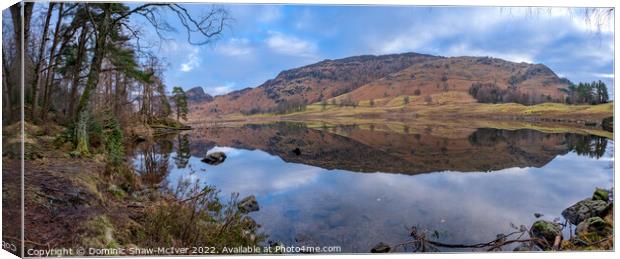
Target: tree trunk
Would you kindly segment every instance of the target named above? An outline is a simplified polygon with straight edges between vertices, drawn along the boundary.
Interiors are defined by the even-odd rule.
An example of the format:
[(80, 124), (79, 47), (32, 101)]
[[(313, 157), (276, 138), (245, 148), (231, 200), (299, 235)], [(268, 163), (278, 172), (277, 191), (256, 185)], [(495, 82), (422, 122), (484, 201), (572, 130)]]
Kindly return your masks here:
[[(17, 90), (25, 82), (21, 79), (24, 72), (23, 67), (23, 60), (27, 58), (26, 53), (22, 53), (23, 43), (28, 42), (30, 29), (30, 22), (32, 14), (32, 11), (34, 4), (33, 2), (24, 2), (20, 3), (17, 3), (11, 6), (10, 9), (14, 31), (15, 43), (17, 49), (16, 56), (17, 65), (20, 69), (17, 76), (19, 84), (18, 83), (12, 87), (7, 88), (9, 97), (7, 98), (12, 99), (15, 90), (14, 87), (18, 85)], [(16, 104), (11, 99), (9, 102), (10, 115), (9, 122), (15, 121), (14, 104)], [(22, 14), (22, 3), (23, 5), (23, 17)], [(21, 98), (21, 91), (20, 96)]]
[[(87, 78), (87, 82), (79, 101), (76, 114), (77, 114), (77, 125), (83, 125), (87, 123), (88, 117), (87, 107), (90, 97), (91, 91), (95, 89), (98, 83), (102, 63), (105, 53), (105, 48), (108, 32), (110, 27), (111, 13), (111, 4), (105, 3), (103, 6), (103, 19), (96, 27), (96, 43), (89, 73)], [(76, 151), (81, 155), (88, 155), (88, 138), (83, 134), (77, 138), (77, 146)]]
[(34, 122), (36, 114), (36, 110), (38, 103), (38, 89), (41, 83), (41, 66), (44, 60), (43, 56), (47, 42), (50, 22), (53, 10), (54, 3), (49, 3), (49, 5), (44, 25), (41, 43), (39, 47), (38, 58), (34, 69), (35, 73), (34, 74), (34, 78), (32, 84), (32, 105), (30, 117)]
[(76, 61), (73, 68), (72, 75), (72, 81), (69, 100), (68, 115), (69, 118), (74, 118), (75, 114), (75, 107), (78, 96), (77, 97), (79, 87), (80, 75), (82, 64), (86, 50), (85, 46), (86, 46), (87, 37), (88, 33), (88, 27), (84, 24), (81, 31), (78, 42), (78, 49), (76, 57)]
[(51, 94), (50, 92), (54, 82), (53, 81), (55, 70), (56, 63), (57, 59), (55, 58), (56, 52), (56, 48), (59, 42), (61, 25), (63, 16), (62, 11), (63, 13), (63, 3), (60, 3), (58, 10), (58, 17), (55, 29), (54, 36), (51, 48), (49, 62), (43, 99), (43, 103), (41, 111), (41, 118), (44, 122), (47, 118), (47, 114), (49, 103), (49, 99)]
[(3, 125), (9, 124), (13, 119), (13, 111), (12, 94), (14, 87), (14, 83), (9, 81), (10, 73), (8, 69), (9, 65), (6, 54), (3, 49), (2, 64), (2, 77), (3, 83), (2, 87), (3, 93), (3, 105), (4, 105), (2, 113), (3, 113)]
[(103, 5), (103, 20), (99, 23), (97, 27), (96, 38), (96, 43), (90, 69), (88, 74), (87, 81), (85, 88), (80, 98), (77, 108), (76, 114), (80, 114), (84, 110), (85, 110), (91, 95), (91, 91), (95, 89), (98, 83), (99, 79), (99, 74), (101, 70), (102, 61), (104, 57), (105, 53), (105, 46), (108, 33), (110, 28), (111, 16), (111, 4), (107, 3)]

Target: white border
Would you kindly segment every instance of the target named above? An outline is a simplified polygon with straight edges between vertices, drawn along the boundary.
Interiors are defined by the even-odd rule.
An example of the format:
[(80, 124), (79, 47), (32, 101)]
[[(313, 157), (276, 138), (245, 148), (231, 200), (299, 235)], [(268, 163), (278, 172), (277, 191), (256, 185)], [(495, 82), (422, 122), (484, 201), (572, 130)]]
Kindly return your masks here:
[[(207, 1), (203, 0), (183, 1), (173, 1), (176, 2), (234, 3), (285, 4), (336, 4), (367, 5), (434, 5), (477, 6), (549, 6), (572, 7), (613, 7), (617, 9), (618, 5), (618, 1), (551, 0), (542, 1), (526, 0), (417, 0), (413, 1), (397, 0), (307, 0), (236, 0), (219, 0)], [(564, 258), (582, 258), (587, 257), (606, 258), (612, 258), (617, 257), (615, 252), (557, 252), (553, 253), (503, 253), (499, 254), (493, 253), (435, 254), (399, 254), (389, 255), (390, 258), (410, 258), (413, 256), (424, 258), (494, 258), (500, 256), (504, 258), (544, 258), (552, 256), (561, 256)], [(349, 255), (294, 255), (297, 256), (309, 256), (313, 258), (346, 258), (355, 256), (362, 258), (378, 258), (380, 255), (367, 255), (369, 254)], [(0, 7), (4, 10), (17, 1), (13, 0), (1, 0)], [(614, 76), (614, 96), (619, 96), (620, 88), (618, 82), (618, 78)], [(18, 258), (6, 251), (2, 250), (0, 253), (1, 258)], [(614, 75), (618, 74), (617, 72), (618, 53), (614, 51)], [(273, 256), (235, 256), (232, 258), (265, 258)], [(619, 115), (620, 108), (616, 104), (614, 107), (614, 113)], [(618, 44), (617, 37), (614, 33), (614, 45), (616, 50)], [(614, 20), (614, 28), (618, 28), (620, 23), (618, 19)], [(614, 148), (614, 157), (618, 158), (619, 153), (618, 148)], [(141, 1), (113, 0), (116, 2), (143, 2)], [(149, 2), (170, 2), (172, 1), (153, 0)], [(618, 243), (616, 238), (614, 247), (617, 248)], [(614, 177), (614, 187), (616, 185), (616, 177)], [(616, 224), (615, 231), (617, 235), (618, 228)], [(186, 258), (184, 257), (166, 257), (169, 258)], [(208, 256), (220, 258), (225, 256)], [(617, 168), (614, 165), (614, 176)], [(618, 136), (614, 132), (614, 140)], [(158, 258), (156, 257), (140, 257), (143, 258)], [(617, 205), (614, 213), (618, 212)], [(191, 257), (194, 258), (206, 258), (204, 257)], [(93, 1), (102, 1), (100, 0), (90, 0)], [(2, 232), (0, 228), (0, 237)]]

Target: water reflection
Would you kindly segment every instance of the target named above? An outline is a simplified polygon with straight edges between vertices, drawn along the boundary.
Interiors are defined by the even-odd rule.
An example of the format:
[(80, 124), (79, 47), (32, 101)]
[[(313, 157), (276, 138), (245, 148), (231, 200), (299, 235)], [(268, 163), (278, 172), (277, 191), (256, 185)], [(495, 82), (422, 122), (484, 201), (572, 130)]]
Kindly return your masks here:
[[(613, 142), (603, 138), (572, 134), (551, 134), (528, 130), (466, 129), (448, 129), (411, 126), (405, 129), (391, 130), (379, 126), (352, 125), (333, 127), (322, 126), (309, 128), (302, 124), (281, 123), (273, 125), (249, 125), (242, 127), (200, 129), (136, 148), (135, 163), (142, 176), (157, 175), (170, 185), (184, 179), (200, 179), (204, 184), (213, 185), (224, 193), (240, 192), (240, 196), (256, 195), (262, 209), (251, 214), (270, 238), (287, 244), (340, 245), (345, 252), (366, 252), (379, 241), (395, 244), (406, 240), (410, 226), (437, 231), (440, 241), (455, 243), (472, 243), (492, 240), (497, 234), (511, 232), (510, 223), (529, 225), (535, 220), (533, 213), (543, 213), (545, 219), (554, 220), (564, 208), (590, 195), (595, 187), (610, 188), (613, 183), (611, 150)], [(225, 152), (227, 160), (216, 167), (199, 161), (208, 152)], [(297, 147), (300, 151), (299, 155), (294, 152)], [(162, 171), (150, 173), (149, 169)]]

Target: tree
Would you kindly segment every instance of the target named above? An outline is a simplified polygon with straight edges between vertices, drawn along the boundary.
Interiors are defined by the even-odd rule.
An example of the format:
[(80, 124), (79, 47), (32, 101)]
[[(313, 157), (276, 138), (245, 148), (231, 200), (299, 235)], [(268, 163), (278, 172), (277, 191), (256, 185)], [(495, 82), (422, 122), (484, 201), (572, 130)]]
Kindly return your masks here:
[(596, 93), (598, 103), (607, 103), (609, 99), (608, 89), (607, 88), (606, 84), (599, 80), (598, 82), (593, 82)]
[(173, 96), (172, 97), (174, 104), (175, 102), (177, 122), (181, 117), (185, 120), (187, 120), (188, 109), (187, 102), (187, 96), (183, 89), (181, 87), (175, 86), (172, 91)]

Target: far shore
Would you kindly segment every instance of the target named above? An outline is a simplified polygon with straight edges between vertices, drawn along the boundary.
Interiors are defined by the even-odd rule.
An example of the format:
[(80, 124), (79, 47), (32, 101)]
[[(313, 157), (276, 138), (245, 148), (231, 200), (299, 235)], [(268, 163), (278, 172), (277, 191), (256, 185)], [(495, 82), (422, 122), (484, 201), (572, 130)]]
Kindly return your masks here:
[(331, 105), (311, 104), (302, 111), (286, 114), (259, 114), (251, 115), (233, 114), (214, 117), (196, 117), (190, 118), (189, 124), (196, 128), (241, 124), (253, 124), (270, 123), (278, 121), (285, 121), (304, 122), (311, 125), (321, 125), (378, 124), (391, 125), (395, 128), (403, 128), (413, 125), (432, 125), (444, 127), (488, 128), (511, 129), (532, 129), (545, 132), (560, 133), (574, 133), (589, 134), (606, 137), (612, 139), (614, 134), (609, 128), (605, 129), (604, 120), (613, 122), (613, 102), (595, 105), (570, 105), (554, 103), (546, 103), (529, 106), (511, 103), (503, 104), (491, 104), (473, 103), (457, 104), (453, 103), (441, 104), (417, 104), (370, 107), (366, 106), (346, 107)]

